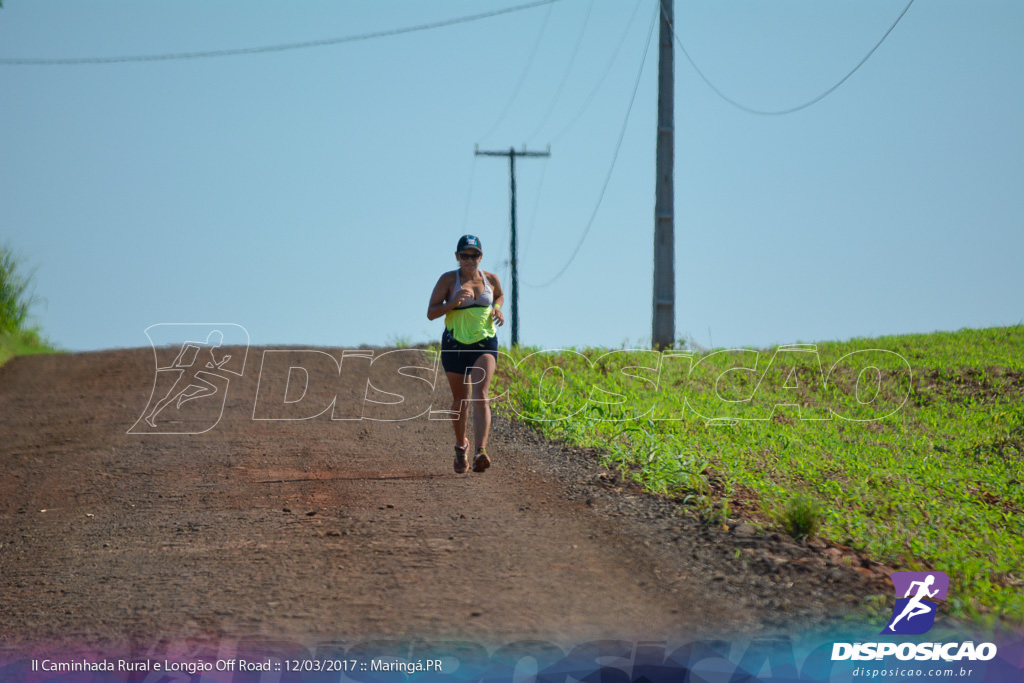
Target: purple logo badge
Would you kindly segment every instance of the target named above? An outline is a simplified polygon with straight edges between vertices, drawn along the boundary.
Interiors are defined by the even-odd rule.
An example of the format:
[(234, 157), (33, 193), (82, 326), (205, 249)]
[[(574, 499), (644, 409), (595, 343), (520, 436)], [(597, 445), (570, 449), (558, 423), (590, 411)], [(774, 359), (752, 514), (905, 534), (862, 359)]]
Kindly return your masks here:
[(895, 572), (890, 575), (894, 585), (896, 596), (892, 619), (882, 633), (887, 634), (916, 635), (925, 633), (933, 627), (937, 608), (937, 603), (946, 599), (949, 583), (949, 577), (944, 572)]

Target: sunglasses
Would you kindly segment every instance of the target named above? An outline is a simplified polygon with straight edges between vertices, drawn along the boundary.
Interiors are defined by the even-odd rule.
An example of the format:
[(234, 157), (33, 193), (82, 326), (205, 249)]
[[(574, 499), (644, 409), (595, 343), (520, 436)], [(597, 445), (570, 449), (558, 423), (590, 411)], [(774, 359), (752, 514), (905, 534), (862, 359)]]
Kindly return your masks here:
[(474, 260), (481, 257), (483, 255), (479, 252), (459, 252), (458, 256), (462, 260)]

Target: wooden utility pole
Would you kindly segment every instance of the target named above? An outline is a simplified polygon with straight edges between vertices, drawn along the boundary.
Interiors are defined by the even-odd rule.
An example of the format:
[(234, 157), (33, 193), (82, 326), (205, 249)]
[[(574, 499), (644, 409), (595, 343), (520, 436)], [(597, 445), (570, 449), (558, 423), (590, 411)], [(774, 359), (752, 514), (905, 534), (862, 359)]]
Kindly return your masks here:
[(515, 157), (550, 157), (550, 147), (544, 152), (528, 152), (524, 144), (523, 150), (517, 152), (514, 148), (504, 151), (482, 151), (477, 147), (474, 153), (478, 156), (505, 156), (509, 157), (510, 167), (511, 206), (510, 210), (511, 230), (510, 246), (511, 262), (511, 343), (513, 347), (519, 344), (518, 325), (518, 285), (517, 252), (516, 203)]
[(659, 39), (660, 43), (658, 86), (658, 123), (656, 157), (656, 203), (655, 208), (652, 343), (655, 348), (670, 348), (674, 345), (675, 329), (674, 232), (673, 170), (674, 166), (674, 77), (673, 54), (673, 0), (660, 0), (661, 10)]

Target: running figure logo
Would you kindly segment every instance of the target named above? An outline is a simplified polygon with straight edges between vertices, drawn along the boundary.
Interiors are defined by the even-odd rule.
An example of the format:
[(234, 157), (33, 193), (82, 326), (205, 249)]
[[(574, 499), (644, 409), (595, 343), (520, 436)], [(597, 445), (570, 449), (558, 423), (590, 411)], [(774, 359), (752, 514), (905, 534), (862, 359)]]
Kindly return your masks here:
[(882, 633), (887, 634), (916, 635), (925, 633), (933, 627), (937, 608), (937, 602), (945, 600), (948, 591), (949, 579), (944, 572), (894, 572), (891, 576), (897, 596), (893, 611), (893, 617)]
[[(250, 338), (243, 327), (232, 324), (190, 324), (158, 324), (146, 329), (146, 333), (153, 347), (156, 367), (153, 390), (142, 415), (127, 433), (164, 434), (196, 434), (209, 431), (220, 421), (226, 400), (227, 390), (232, 376), (242, 377)], [(226, 349), (226, 340), (231, 342), (232, 351)]]

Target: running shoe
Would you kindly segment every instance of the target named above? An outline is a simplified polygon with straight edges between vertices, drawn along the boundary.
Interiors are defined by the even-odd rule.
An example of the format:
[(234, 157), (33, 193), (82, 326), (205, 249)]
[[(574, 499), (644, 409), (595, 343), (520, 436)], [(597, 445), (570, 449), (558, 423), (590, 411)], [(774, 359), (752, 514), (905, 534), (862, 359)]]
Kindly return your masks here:
[(467, 457), (467, 450), (469, 445), (468, 440), (464, 446), (455, 446), (454, 471), (459, 474), (466, 473), (469, 469), (469, 463)]
[(473, 461), (473, 472), (483, 472), (492, 464), (484, 449), (480, 449), (475, 457)]

